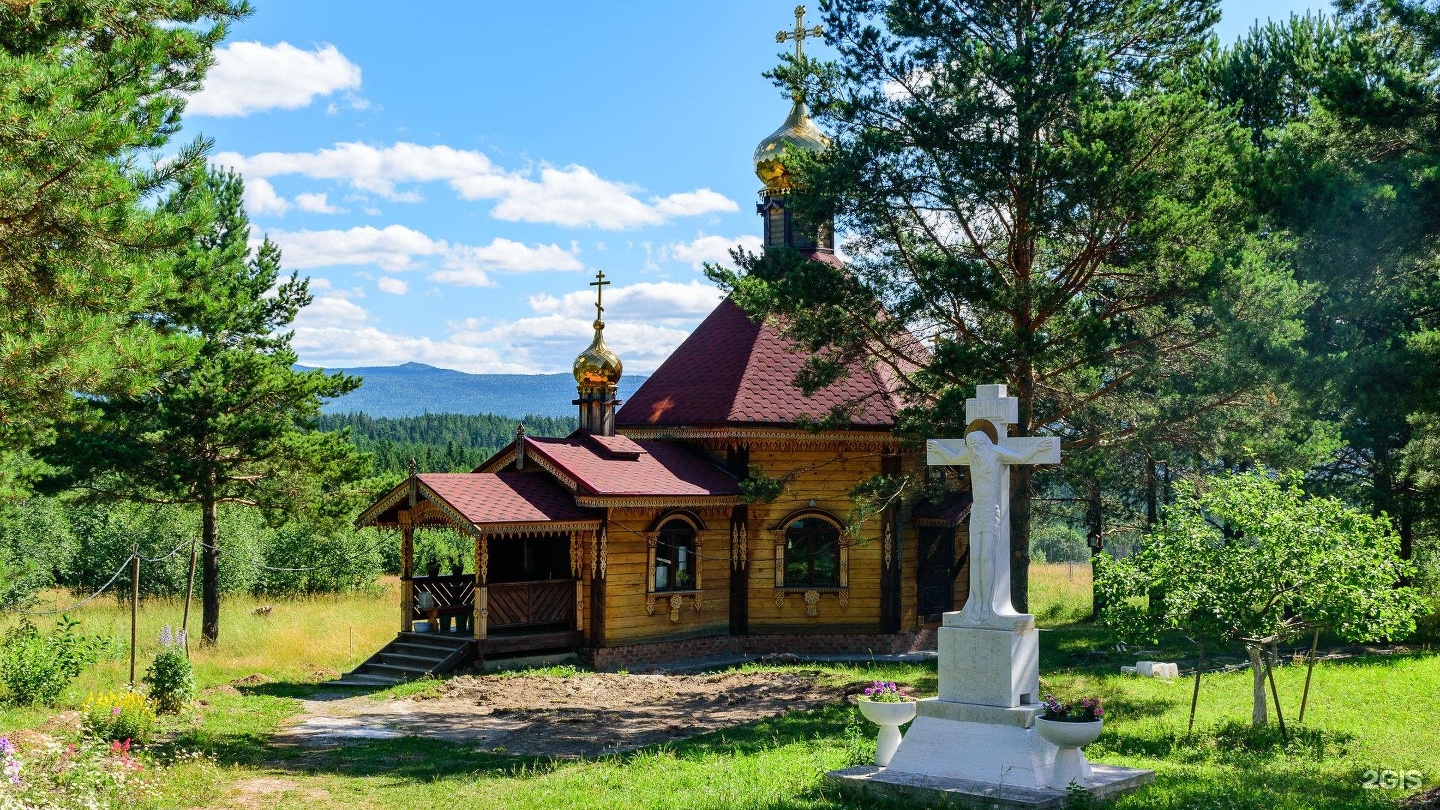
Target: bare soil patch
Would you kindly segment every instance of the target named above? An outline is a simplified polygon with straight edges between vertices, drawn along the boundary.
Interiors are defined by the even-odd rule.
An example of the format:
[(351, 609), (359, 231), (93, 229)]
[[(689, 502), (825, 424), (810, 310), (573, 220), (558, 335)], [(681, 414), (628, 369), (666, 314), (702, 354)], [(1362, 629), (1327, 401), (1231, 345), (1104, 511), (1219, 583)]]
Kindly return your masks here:
[(601, 673), (567, 677), (534, 676), (454, 678), (437, 692), (406, 699), (377, 702), (365, 696), (322, 695), (305, 703), (305, 715), (280, 735), (279, 742), (310, 746), (332, 746), (349, 742), (415, 736), (444, 739), (513, 754), (565, 757), (589, 757), (625, 751), (740, 725), (797, 710), (810, 710), (845, 699), (846, 689), (820, 683), (818, 672), (734, 672), (698, 675), (626, 675)]

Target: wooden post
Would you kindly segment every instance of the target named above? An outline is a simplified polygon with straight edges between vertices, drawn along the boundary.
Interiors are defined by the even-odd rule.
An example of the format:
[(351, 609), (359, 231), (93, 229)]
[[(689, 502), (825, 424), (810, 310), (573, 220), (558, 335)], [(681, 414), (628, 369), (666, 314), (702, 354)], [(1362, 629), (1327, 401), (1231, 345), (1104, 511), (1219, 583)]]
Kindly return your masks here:
[(189, 653), (188, 617), (192, 600), (194, 581), (198, 558), (198, 544), (196, 540), (192, 540), (190, 560), (187, 578), (187, 586), (183, 612), (181, 633), (184, 640), (184, 648), (188, 659)]
[(138, 630), (139, 574), (140, 558), (137, 547), (132, 547), (131, 564), (131, 580), (132, 588), (131, 611), (131, 632), (129, 681), (132, 691), (136, 685), (136, 669)]
[(488, 631), (488, 564), (489, 560), (488, 543), (488, 536), (483, 535), (476, 539), (475, 568), (476, 586), (474, 590), (474, 636), (477, 641), (486, 639)]
[(408, 510), (401, 510), (398, 515), (398, 522), (401, 528), (401, 557), (400, 606), (401, 632), (409, 632), (413, 627), (414, 596), (413, 575), (414, 537), (413, 524)]
[(1284, 721), (1273, 672), (1276, 656), (1272, 643), (1272, 648), (1269, 654), (1266, 669), (1269, 682), (1276, 709), (1277, 719), (1282, 738), (1287, 736), (1286, 726)]
[(1190, 708), (1189, 721), (1187, 728), (1187, 733), (1193, 731), (1193, 726), (1195, 717), (1199, 691), (1204, 662), (1204, 644), (1202, 640), (1198, 645), (1199, 650), (1197, 663), (1195, 671), (1195, 678), (1194, 687), (1192, 693), (1192, 703)]
[(1308, 702), (1308, 698), (1317, 652), (1320, 628), (1316, 626), (1312, 638), (1312, 642), (1307, 660), (1307, 672), (1302, 697), (1302, 704), (1299, 715), (1298, 722), (1303, 723)]

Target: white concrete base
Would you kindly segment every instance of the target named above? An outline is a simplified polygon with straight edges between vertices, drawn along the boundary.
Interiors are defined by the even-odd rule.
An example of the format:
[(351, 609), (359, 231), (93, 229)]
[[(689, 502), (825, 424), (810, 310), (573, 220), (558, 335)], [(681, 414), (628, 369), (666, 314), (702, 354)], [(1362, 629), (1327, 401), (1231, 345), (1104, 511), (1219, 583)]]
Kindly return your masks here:
[[(912, 804), (972, 810), (1063, 810), (1068, 804), (1068, 792), (1050, 788), (1028, 788), (1010, 784), (1001, 785), (958, 779), (949, 779), (899, 773), (887, 768), (860, 766), (826, 773), (825, 782), (848, 794), (867, 795)], [(1097, 765), (1092, 779), (1085, 789), (1093, 798), (1104, 799), (1134, 791), (1154, 780), (1154, 771)]]
[(1019, 707), (1039, 703), (1038, 668), (1039, 651), (1038, 630), (1031, 624), (1008, 630), (945, 625), (938, 629), (939, 665), (939, 698), (944, 701), (1002, 707)]
[(1040, 738), (1034, 727), (1034, 719), (1044, 711), (1038, 704), (1008, 708), (929, 699), (917, 702), (917, 716), (890, 762), (887, 772), (1035, 789), (1048, 786), (1057, 748)]

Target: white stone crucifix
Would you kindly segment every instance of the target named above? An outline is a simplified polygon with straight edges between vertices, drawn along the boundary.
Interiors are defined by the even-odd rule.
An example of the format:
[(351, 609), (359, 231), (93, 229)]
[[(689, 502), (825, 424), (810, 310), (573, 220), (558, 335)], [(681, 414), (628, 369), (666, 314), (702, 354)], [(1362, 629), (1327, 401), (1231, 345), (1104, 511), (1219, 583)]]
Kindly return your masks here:
[(1033, 616), (1017, 613), (1012, 604), (1010, 584), (1010, 466), (1020, 464), (1059, 464), (1060, 446), (1058, 437), (1008, 437), (1008, 426), (1018, 421), (1018, 399), (1006, 396), (1006, 385), (978, 385), (975, 398), (967, 399), (965, 439), (937, 439), (927, 441), (927, 463), (932, 466), (969, 466), (972, 500), (969, 528), (969, 548), (970, 586), (968, 599), (960, 615), (965, 626), (1010, 630), (1033, 624)]

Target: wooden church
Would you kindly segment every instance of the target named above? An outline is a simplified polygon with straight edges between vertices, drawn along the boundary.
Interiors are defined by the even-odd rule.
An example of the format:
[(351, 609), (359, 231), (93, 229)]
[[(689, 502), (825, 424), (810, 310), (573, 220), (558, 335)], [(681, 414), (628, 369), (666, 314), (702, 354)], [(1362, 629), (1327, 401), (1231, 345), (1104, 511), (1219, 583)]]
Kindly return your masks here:
[[(726, 298), (626, 402), (616, 399), (623, 362), (604, 342), (603, 273), (598, 280), (593, 342), (574, 361), (580, 428), (564, 439), (518, 435), (513, 443), (470, 474), (414, 474), (363, 512), (356, 524), (394, 530), (402, 547), (399, 637), (348, 678), (360, 682), (383, 682), (451, 668), (476, 655), (486, 659), (572, 650), (599, 669), (637, 668), (678, 660), (751, 653), (890, 653), (932, 647), (939, 614), (963, 603), (967, 586), (965, 526), (969, 496), (958, 492), (942, 504), (900, 503), (854, 527), (851, 489), (874, 474), (911, 472), (924, 463), (920, 453), (904, 451), (895, 435), (898, 382), (882, 368), (857, 368), (841, 382), (806, 397), (793, 382), (805, 359), (768, 324), (755, 321)], [(826, 141), (798, 99), (786, 121), (755, 152), (766, 249), (797, 249), (814, 261), (837, 263), (830, 226), (804, 228), (785, 205), (790, 180), (778, 158), (787, 149), (823, 150)], [(454, 531), (473, 539), (473, 570), (452, 574), (415, 570), (414, 536), (423, 531)], [(754, 473), (786, 482), (770, 502), (748, 497), (742, 484)], [(850, 423), (832, 430), (809, 429), (839, 405), (848, 409)]]

